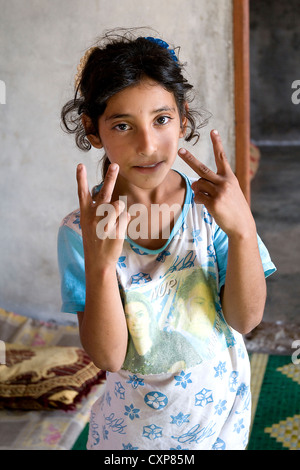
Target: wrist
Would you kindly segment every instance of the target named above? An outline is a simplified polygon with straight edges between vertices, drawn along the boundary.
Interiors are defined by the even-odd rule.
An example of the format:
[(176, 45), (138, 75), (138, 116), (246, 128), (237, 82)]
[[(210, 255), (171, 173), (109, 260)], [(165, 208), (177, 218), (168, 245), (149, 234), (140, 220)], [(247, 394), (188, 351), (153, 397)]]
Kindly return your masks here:
[(248, 231), (240, 232), (240, 231), (228, 233), (227, 236), (228, 236), (228, 240), (234, 242), (246, 242), (257, 239), (257, 235), (256, 230), (252, 230), (254, 231)]
[(85, 268), (86, 279), (92, 280), (93, 279), (99, 280), (100, 279), (105, 279), (112, 276), (116, 277), (116, 263), (112, 263), (98, 264), (94, 262), (89, 264), (87, 262)]
[(241, 241), (245, 241), (250, 240), (254, 238), (256, 239), (257, 235), (256, 225), (254, 219), (252, 219), (249, 223), (245, 224), (241, 224), (233, 230), (228, 230), (227, 233), (228, 239), (233, 240)]

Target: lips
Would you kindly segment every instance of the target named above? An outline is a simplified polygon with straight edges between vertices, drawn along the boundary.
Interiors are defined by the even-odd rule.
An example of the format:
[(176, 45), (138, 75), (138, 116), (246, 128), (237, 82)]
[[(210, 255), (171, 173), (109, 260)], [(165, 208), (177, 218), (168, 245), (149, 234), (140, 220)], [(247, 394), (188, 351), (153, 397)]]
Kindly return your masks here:
[(146, 172), (156, 171), (154, 170), (156, 170), (161, 166), (162, 162), (160, 161), (161, 162), (156, 162), (137, 166), (135, 166), (133, 167), (139, 171)]
[(139, 167), (146, 168), (151, 168), (156, 166), (157, 164), (158, 163), (153, 163), (155, 164), (141, 166)]

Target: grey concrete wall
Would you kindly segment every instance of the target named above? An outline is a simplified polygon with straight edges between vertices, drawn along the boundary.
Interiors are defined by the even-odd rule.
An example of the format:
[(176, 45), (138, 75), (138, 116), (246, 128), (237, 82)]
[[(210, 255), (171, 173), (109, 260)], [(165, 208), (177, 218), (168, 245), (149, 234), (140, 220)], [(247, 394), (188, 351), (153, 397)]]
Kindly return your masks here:
[[(87, 165), (91, 187), (100, 177), (97, 166), (100, 155), (93, 151), (87, 154), (76, 149), (73, 139), (60, 130), (60, 109), (72, 94), (74, 77), (78, 63), (83, 53), (103, 30), (118, 27), (150, 26), (158, 31), (165, 40), (181, 47), (180, 58), (188, 63), (187, 76), (197, 89), (197, 102), (213, 113), (209, 127), (203, 130), (201, 141), (193, 150), (198, 157), (214, 169), (213, 155), (209, 139), (209, 130), (216, 127), (221, 132), (230, 162), (234, 165), (234, 118), (232, 44), (232, 0), (128, 0), (107, 2), (103, 0), (0, 0), (0, 78), (6, 85), (6, 104), (0, 104), (0, 157), (1, 161), (0, 182), (0, 218), (1, 222), (0, 239), (1, 274), (0, 279), (0, 306), (18, 313), (47, 320), (69, 321), (68, 315), (60, 313), (60, 291), (56, 252), (57, 231), (62, 218), (78, 206), (76, 191), (75, 168), (80, 160)], [(177, 168), (188, 171), (187, 167), (178, 164)]]
[(250, 0), (250, 55), (251, 87), (251, 137), (258, 145), (283, 144), (300, 145), (300, 134), (299, 130), (300, 122), (300, 91), (292, 87), (293, 81), (299, 81), (297, 88), (299, 89), (300, 81), (300, 71), (299, 67), (300, 53), (300, 0), (290, 0), (286, 2), (278, 0), (264, 0), (258, 1)]

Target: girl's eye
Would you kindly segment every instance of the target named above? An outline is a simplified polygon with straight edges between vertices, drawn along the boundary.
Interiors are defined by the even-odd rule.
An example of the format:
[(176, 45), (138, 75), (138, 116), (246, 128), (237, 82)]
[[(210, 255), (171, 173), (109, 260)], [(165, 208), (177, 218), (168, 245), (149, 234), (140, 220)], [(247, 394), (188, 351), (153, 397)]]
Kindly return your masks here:
[(157, 123), (160, 125), (164, 125), (168, 123), (172, 118), (168, 116), (161, 116), (157, 118)]
[(124, 123), (119, 123), (121, 124), (117, 124), (114, 128), (115, 129), (122, 132), (126, 131), (130, 128), (129, 127), (128, 125)]

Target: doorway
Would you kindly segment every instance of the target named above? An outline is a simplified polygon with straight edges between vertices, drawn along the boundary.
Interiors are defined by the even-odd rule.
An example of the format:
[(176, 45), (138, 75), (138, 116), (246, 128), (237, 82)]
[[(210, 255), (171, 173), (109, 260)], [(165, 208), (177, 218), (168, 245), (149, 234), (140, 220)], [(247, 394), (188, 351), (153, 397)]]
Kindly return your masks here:
[(264, 321), (300, 324), (300, 183), (300, 106), (293, 97), (295, 90), (292, 86), (295, 81), (300, 80), (299, 60), (300, 56), (300, 5), (298, 0), (283, 2), (279, 0), (249, 1), (250, 74), (250, 137), (261, 155), (257, 172), (251, 183), (251, 208), (256, 221), (258, 232), (269, 249), (272, 259), (279, 271), (268, 280), (268, 295)]

